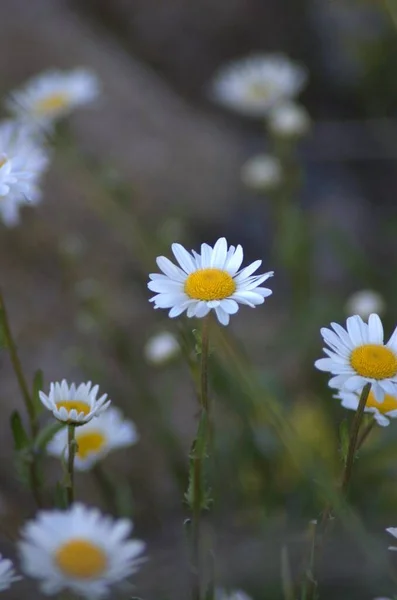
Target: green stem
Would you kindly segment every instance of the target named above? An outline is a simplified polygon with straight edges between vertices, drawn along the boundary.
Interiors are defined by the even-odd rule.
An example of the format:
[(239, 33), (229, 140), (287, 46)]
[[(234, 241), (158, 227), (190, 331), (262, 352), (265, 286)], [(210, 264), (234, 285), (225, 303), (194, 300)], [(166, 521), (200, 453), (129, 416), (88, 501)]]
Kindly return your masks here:
[[(206, 455), (208, 438), (210, 433), (210, 406), (208, 392), (208, 368), (209, 346), (209, 315), (203, 319), (202, 328), (201, 349), (200, 388), (199, 396), (200, 400), (200, 416), (198, 429), (193, 454), (193, 487), (192, 510), (192, 568), (193, 572), (192, 591), (192, 596), (193, 600), (201, 600), (202, 573), (200, 555), (201, 519), (201, 513), (203, 502), (203, 463)], [(203, 435), (205, 439), (200, 439)], [(205, 424), (204, 430), (203, 423)]]
[(67, 493), (67, 498), (68, 506), (72, 505), (74, 501), (74, 462), (76, 450), (75, 431), (75, 425), (70, 423), (68, 425), (68, 459), (67, 464), (68, 478), (67, 487), (66, 485)]
[(13, 368), (25, 405), (28, 414), (32, 437), (35, 437), (38, 431), (38, 426), (33, 403), (23, 371), (22, 366), (17, 351), (16, 345), (12, 335), (7, 312), (2, 294), (0, 293), (0, 313), (3, 327), (3, 331), (7, 347), (9, 351), (11, 361)]
[[(34, 440), (39, 430), (33, 401), (24, 375), (22, 365), (18, 355), (17, 348), (12, 334), (7, 311), (2, 294), (0, 290), (0, 318), (3, 332), (7, 349), (8, 349), (12, 365), (22, 396), (28, 416), (31, 436)], [(43, 504), (41, 493), (41, 486), (37, 460), (33, 452), (30, 467), (30, 485), (33, 497), (38, 508), (42, 508)]]
[(345, 493), (348, 487), (351, 477), (355, 457), (358, 445), (358, 439), (360, 427), (363, 419), (366, 404), (370, 390), (372, 384), (367, 383), (364, 387), (361, 393), (358, 407), (354, 417), (351, 429), (349, 445), (345, 465), (341, 486), (342, 493)]

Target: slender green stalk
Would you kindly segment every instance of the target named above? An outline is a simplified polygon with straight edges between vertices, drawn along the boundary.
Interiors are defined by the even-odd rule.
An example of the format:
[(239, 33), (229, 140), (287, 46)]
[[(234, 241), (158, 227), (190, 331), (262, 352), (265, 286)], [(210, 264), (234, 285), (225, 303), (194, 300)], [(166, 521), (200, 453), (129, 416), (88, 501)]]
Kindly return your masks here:
[(25, 405), (28, 414), (31, 432), (33, 437), (35, 437), (38, 431), (38, 426), (33, 403), (18, 354), (15, 342), (12, 335), (7, 312), (3, 297), (0, 291), (0, 313), (6, 345), (9, 352), (12, 365)]
[(203, 500), (205, 492), (203, 488), (203, 465), (205, 458), (210, 435), (210, 405), (208, 393), (208, 368), (209, 346), (209, 316), (203, 319), (201, 343), (200, 386), (199, 396), (200, 402), (200, 418), (193, 453), (192, 512), (192, 569), (193, 573), (192, 588), (192, 596), (193, 600), (200, 600), (202, 596), (202, 571), (200, 555), (201, 519), (201, 513), (203, 505)]
[(358, 443), (359, 430), (362, 423), (365, 408), (371, 386), (371, 384), (367, 383), (362, 390), (358, 407), (354, 417), (351, 429), (349, 445), (342, 479), (341, 488), (342, 493), (346, 492), (350, 481), (355, 457)]
[[(11, 362), (21, 393), (28, 416), (31, 436), (35, 440), (39, 429), (34, 405), (18, 354), (16, 345), (13, 337), (3, 296), (0, 290), (0, 319), (6, 346), (9, 352)], [(38, 508), (43, 506), (41, 491), (41, 485), (38, 467), (37, 458), (33, 452), (29, 469), (30, 473), (30, 485), (33, 497)]]
[(72, 423), (68, 423), (68, 458), (67, 465), (68, 479), (66, 488), (67, 494), (67, 501), (69, 507), (74, 501), (74, 462), (76, 451), (75, 428), (77, 427)]

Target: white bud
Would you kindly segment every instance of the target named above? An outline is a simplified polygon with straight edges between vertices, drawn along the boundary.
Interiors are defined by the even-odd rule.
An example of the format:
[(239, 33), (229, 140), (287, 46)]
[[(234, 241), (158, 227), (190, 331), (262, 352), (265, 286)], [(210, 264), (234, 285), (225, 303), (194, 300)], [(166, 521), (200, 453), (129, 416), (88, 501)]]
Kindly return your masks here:
[(271, 132), (275, 135), (281, 137), (301, 137), (307, 134), (311, 125), (310, 117), (305, 108), (293, 102), (285, 102), (276, 106), (269, 114), (268, 125)]
[(145, 357), (148, 362), (156, 365), (160, 365), (165, 363), (175, 357), (180, 352), (180, 346), (178, 341), (174, 335), (169, 332), (164, 331), (157, 334), (150, 338), (145, 345), (144, 352)]
[(246, 186), (260, 191), (265, 191), (276, 187), (281, 184), (282, 176), (282, 168), (279, 160), (271, 155), (263, 154), (259, 154), (247, 160), (241, 170), (241, 179)]
[(352, 294), (348, 299), (345, 306), (345, 310), (348, 315), (358, 315), (365, 320), (373, 313), (380, 315), (385, 311), (385, 303), (381, 295), (375, 291), (371, 290), (362, 290)]

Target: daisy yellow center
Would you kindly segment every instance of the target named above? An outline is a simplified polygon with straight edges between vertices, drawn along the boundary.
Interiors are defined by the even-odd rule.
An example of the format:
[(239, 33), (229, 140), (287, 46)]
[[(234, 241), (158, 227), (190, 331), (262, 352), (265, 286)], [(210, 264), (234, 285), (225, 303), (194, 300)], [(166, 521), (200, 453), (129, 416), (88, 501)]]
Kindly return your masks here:
[(187, 295), (192, 299), (204, 301), (222, 300), (232, 295), (236, 289), (236, 284), (230, 274), (222, 270), (214, 268), (207, 268), (198, 270), (190, 274), (185, 281), (184, 290)]
[(57, 93), (44, 98), (38, 101), (35, 106), (35, 112), (41, 115), (44, 115), (48, 113), (55, 112), (64, 108), (68, 105), (69, 102), (67, 94)]
[(107, 567), (107, 554), (98, 546), (89, 541), (82, 538), (75, 538), (69, 540), (56, 551), (55, 557), (55, 561), (59, 569), (68, 577), (86, 580), (102, 576)]
[(272, 84), (261, 82), (257, 82), (251, 84), (248, 89), (248, 95), (251, 99), (256, 100), (267, 99), (271, 94), (274, 88)]
[(6, 164), (7, 163), (7, 159), (6, 156), (2, 155), (0, 155), (0, 168)]
[(106, 438), (104, 434), (100, 431), (93, 431), (95, 430), (84, 433), (85, 432), (80, 432), (82, 433), (77, 432), (76, 437), (76, 441), (78, 446), (77, 455), (79, 458), (84, 460), (90, 454), (99, 452), (106, 443)]
[(379, 403), (376, 401), (374, 396), (371, 391), (367, 400), (366, 406), (372, 408), (376, 408), (380, 413), (384, 414), (397, 409), (397, 397), (393, 396), (389, 394), (385, 394), (383, 402)]
[(66, 400), (55, 403), (58, 410), (62, 407), (63, 407), (69, 412), (74, 409), (76, 410), (79, 415), (81, 412), (85, 415), (87, 415), (90, 411), (90, 407), (87, 403), (80, 401), (69, 400)]
[(397, 358), (393, 352), (388, 348), (379, 344), (365, 344), (354, 349), (350, 356), (350, 363), (353, 369), (361, 376), (379, 380), (390, 378), (397, 375)]

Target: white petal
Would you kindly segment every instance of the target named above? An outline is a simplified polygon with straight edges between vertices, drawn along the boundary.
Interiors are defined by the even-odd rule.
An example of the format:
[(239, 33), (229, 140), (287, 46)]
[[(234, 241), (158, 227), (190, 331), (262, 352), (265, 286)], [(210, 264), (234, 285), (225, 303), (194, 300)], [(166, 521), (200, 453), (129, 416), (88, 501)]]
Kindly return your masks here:
[(164, 273), (173, 280), (181, 282), (186, 282), (186, 273), (179, 268), (175, 265), (167, 258), (163, 256), (161, 256), (156, 259), (157, 264), (160, 269)]
[(229, 314), (234, 314), (238, 312), (239, 308), (237, 302), (231, 299), (225, 299), (221, 301), (220, 305), (223, 310)]
[(236, 283), (238, 283), (242, 281), (248, 277), (253, 273), (261, 266), (262, 262), (262, 260), (257, 260), (243, 269), (238, 273), (234, 279)]
[(378, 315), (376, 314), (371, 314), (368, 321), (369, 341), (376, 344), (384, 344), (384, 335), (382, 323)]
[(222, 325), (227, 326), (229, 322), (230, 319), (229, 314), (228, 314), (220, 307), (216, 307), (215, 310), (217, 317), (219, 321)]
[(222, 269), (224, 268), (227, 252), (227, 242), (225, 238), (221, 238), (217, 240), (217, 241), (213, 249), (211, 259), (211, 267)]
[(189, 274), (196, 270), (196, 265), (191, 255), (187, 251), (181, 244), (174, 243), (171, 247), (174, 255), (180, 265), (185, 272)]
[(226, 260), (224, 269), (232, 276), (236, 274), (242, 263), (243, 259), (243, 250), (241, 246), (242, 245), (238, 245), (235, 251), (229, 260)]

